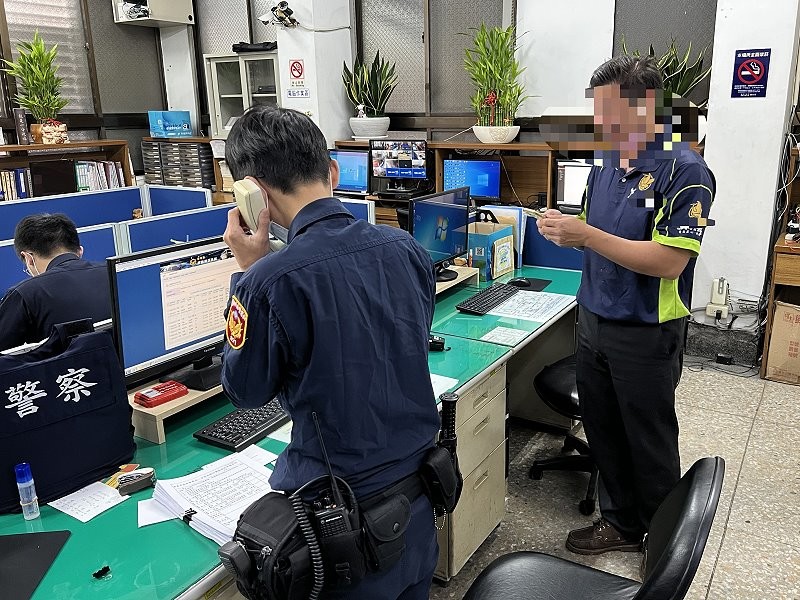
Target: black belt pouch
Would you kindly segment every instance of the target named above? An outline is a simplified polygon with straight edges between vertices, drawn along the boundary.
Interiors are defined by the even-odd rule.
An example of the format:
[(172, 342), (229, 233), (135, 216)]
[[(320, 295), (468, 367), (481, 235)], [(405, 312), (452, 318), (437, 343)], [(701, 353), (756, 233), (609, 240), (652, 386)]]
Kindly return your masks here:
[(396, 494), (363, 511), (363, 523), (365, 546), (370, 571), (381, 572), (388, 570), (400, 560), (405, 550), (405, 534), (411, 519), (411, 503), (404, 494)]

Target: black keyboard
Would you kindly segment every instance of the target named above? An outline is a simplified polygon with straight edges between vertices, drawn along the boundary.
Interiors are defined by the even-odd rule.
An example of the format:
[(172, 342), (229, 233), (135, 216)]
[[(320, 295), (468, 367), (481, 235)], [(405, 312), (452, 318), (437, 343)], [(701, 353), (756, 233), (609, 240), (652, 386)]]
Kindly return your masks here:
[(520, 288), (506, 284), (500, 283), (495, 283), (492, 286), (481, 291), (455, 306), (461, 312), (477, 315), (484, 315), (501, 304), (509, 298), (518, 292)]
[(277, 400), (273, 400), (263, 407), (252, 409), (240, 409), (226, 415), (195, 433), (194, 437), (203, 442), (237, 452), (262, 439), (290, 420), (289, 414), (280, 406)]

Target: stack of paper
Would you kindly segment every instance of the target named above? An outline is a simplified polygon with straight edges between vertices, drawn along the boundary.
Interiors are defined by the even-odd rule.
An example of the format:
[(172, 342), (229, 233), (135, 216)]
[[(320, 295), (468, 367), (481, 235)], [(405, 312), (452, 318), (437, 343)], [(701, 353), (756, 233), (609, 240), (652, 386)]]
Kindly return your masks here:
[(270, 471), (264, 466), (245, 456), (235, 454), (209, 464), (199, 471), (182, 477), (157, 481), (153, 497), (167, 512), (185, 521), (198, 532), (221, 545), (232, 539), (239, 517), (251, 504), (272, 490), (268, 482)]

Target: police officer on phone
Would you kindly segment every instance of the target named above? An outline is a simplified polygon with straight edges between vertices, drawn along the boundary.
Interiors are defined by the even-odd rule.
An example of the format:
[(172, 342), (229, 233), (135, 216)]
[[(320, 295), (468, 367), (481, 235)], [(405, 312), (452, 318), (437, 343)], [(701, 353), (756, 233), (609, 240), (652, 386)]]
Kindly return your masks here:
[(28, 343), (40, 342), (49, 336), (54, 325), (82, 319), (91, 319), (96, 323), (111, 318), (111, 301), (108, 276), (105, 264), (82, 260), (83, 251), (75, 224), (64, 214), (36, 214), (24, 218), (15, 226), (14, 249), (24, 266), (24, 270), (31, 277), (8, 290), (0, 302), (0, 351)]
[[(334, 473), (348, 482), (360, 503), (416, 473), (438, 430), (439, 420), (428, 368), (428, 339), (435, 301), (434, 271), (429, 255), (405, 232), (355, 219), (331, 193), (339, 180), (339, 165), (329, 158), (325, 138), (310, 118), (293, 110), (255, 106), (236, 122), (226, 143), (226, 160), (236, 180), (248, 178), (260, 188), (268, 207), (260, 213), (257, 230), (248, 236), (237, 209), (231, 209), (225, 238), (244, 273), (234, 276), (226, 335), (227, 339), (222, 378), (225, 391), (237, 407), (258, 407), (277, 396), (293, 420), (292, 439), (278, 459), (270, 482), (274, 489), (291, 492), (327, 472), (311, 413), (316, 411)], [(432, 506), (425, 495), (417, 495), (411, 499), (411, 520), (406, 533), (406, 548), (401, 561), (384, 572), (370, 573), (353, 589), (326, 590), (324, 598), (427, 599), (438, 554)], [(269, 252), (269, 230), (288, 244), (281, 251)]]

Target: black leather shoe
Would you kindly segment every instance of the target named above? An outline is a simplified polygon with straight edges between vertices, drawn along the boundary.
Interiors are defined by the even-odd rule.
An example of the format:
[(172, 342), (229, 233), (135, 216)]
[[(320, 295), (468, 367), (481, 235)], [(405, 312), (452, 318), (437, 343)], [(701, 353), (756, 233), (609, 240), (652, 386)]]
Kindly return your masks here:
[(568, 536), (566, 543), (566, 548), (573, 553), (588, 555), (596, 555), (611, 551), (639, 552), (641, 548), (641, 539), (632, 540), (625, 537), (612, 525), (602, 517), (591, 526), (571, 531)]

